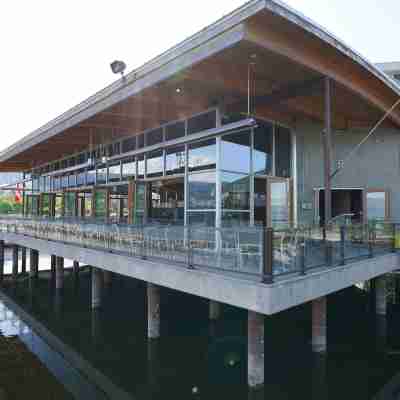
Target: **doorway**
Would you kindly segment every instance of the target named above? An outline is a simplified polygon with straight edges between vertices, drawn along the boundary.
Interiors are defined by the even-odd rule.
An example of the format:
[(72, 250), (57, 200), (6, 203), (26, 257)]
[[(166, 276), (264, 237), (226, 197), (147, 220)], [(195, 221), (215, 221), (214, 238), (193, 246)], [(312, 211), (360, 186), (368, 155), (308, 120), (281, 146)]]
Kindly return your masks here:
[[(337, 219), (350, 220), (354, 223), (358, 223), (363, 221), (363, 189), (332, 189), (332, 219)], [(324, 189), (319, 189), (316, 193), (317, 198), (316, 205), (316, 214), (317, 220), (321, 226), (325, 224), (325, 204)]]

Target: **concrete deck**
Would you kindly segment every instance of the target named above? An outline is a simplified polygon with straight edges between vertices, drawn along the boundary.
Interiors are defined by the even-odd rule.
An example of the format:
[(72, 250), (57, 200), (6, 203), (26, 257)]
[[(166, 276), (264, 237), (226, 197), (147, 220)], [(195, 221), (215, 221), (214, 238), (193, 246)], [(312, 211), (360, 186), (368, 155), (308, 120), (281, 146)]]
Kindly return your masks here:
[(348, 264), (343, 266), (326, 269), (322, 268), (303, 276), (290, 276), (271, 285), (266, 285), (257, 281), (251, 276), (240, 276), (222, 271), (213, 271), (205, 269), (189, 269), (182, 266), (145, 260), (128, 256), (90, 249), (64, 243), (31, 238), (26, 236), (8, 233), (0, 233), (0, 239), (26, 247), (36, 249), (43, 254), (51, 254), (74, 260), (106, 270), (169, 288), (267, 315), (271, 315), (340, 290), (353, 285), (399, 269), (400, 265), (400, 255), (396, 253), (389, 254)]

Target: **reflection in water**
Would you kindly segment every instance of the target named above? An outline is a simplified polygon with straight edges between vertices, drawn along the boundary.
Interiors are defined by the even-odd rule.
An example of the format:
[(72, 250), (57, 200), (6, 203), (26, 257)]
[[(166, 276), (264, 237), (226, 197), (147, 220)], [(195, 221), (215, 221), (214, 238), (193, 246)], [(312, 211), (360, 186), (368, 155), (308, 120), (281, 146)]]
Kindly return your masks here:
[[(218, 400), (225, 397), (231, 400), (268, 399), (280, 400), (296, 398), (325, 399), (331, 398), (372, 399), (399, 369), (400, 356), (394, 352), (400, 348), (399, 329), (393, 321), (398, 320), (396, 307), (391, 306), (385, 324), (376, 324), (374, 315), (367, 311), (368, 297), (366, 291), (359, 288), (352, 288), (330, 297), (328, 305), (328, 335), (330, 352), (326, 358), (313, 356), (310, 349), (311, 321), (309, 304), (265, 319), (265, 389), (250, 393), (247, 388), (247, 312), (224, 305), (221, 320), (211, 323), (208, 319), (208, 301), (165, 289), (161, 293), (161, 339), (148, 341), (146, 337), (146, 288), (145, 283), (115, 275), (112, 287), (104, 298), (102, 309), (93, 311), (90, 307), (90, 274), (81, 270), (78, 289), (72, 275), (66, 275), (63, 294), (60, 299), (50, 289), (47, 279), (42, 275), (35, 290), (30, 292), (28, 283), (19, 285), (16, 294), (19, 303), (29, 309), (30, 297), (34, 297), (32, 313), (67, 344), (75, 349), (96, 368), (136, 399), (141, 400), (162, 398)], [(27, 328), (11, 322), (13, 315), (8, 310), (7, 322), (16, 333)], [(388, 338), (384, 348), (392, 351), (390, 358), (382, 352), (383, 348), (376, 340), (380, 337)], [(7, 312), (0, 307), (0, 316)]]

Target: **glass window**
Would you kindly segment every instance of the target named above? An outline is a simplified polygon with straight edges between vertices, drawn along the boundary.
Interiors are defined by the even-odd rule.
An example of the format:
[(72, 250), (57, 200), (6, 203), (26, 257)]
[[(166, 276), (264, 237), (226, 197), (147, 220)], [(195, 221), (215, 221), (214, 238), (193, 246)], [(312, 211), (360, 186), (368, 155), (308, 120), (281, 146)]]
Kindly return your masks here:
[(290, 194), (290, 190), (288, 182), (283, 181), (281, 182), (270, 182), (270, 199), (271, 225), (278, 228), (283, 227), (287, 227), (290, 221), (289, 204)]
[(166, 136), (166, 140), (172, 140), (180, 138), (185, 136), (185, 123), (184, 121), (180, 121), (175, 123), (167, 125), (165, 128)]
[(146, 135), (146, 146), (151, 146), (162, 142), (163, 140), (163, 130), (162, 128), (158, 128), (147, 132)]
[(144, 156), (143, 154), (139, 156), (137, 158), (138, 178), (140, 179), (142, 179), (144, 178), (145, 166)]
[(88, 168), (86, 179), (87, 179), (87, 183), (88, 185), (92, 185), (95, 184), (96, 180), (95, 181), (96, 175), (96, 170), (94, 168), (90, 168), (89, 170)]
[(75, 216), (76, 202), (76, 194), (72, 192), (66, 192), (64, 196), (65, 207), (64, 208), (64, 215), (67, 217), (71, 217)]
[(143, 148), (144, 146), (144, 134), (141, 134), (137, 136), (137, 141), (136, 145), (137, 149)]
[(251, 213), (247, 212), (224, 211), (223, 210), (222, 217), (222, 226), (225, 227), (245, 226), (249, 226), (250, 218), (250, 214)]
[(290, 130), (283, 127), (277, 126), (276, 129), (275, 139), (276, 169), (276, 176), (281, 177), (290, 177), (291, 173), (291, 137)]
[(162, 150), (158, 150), (147, 154), (146, 160), (147, 164), (146, 176), (149, 177), (162, 176), (163, 172), (163, 152)]
[(134, 221), (132, 221), (136, 224), (140, 224), (143, 223), (144, 218), (145, 206), (145, 192), (146, 188), (145, 184), (136, 184), (135, 202)]
[(53, 181), (54, 183), (54, 190), (59, 190), (61, 187), (61, 181), (60, 183), (61, 178), (59, 177), (54, 177)]
[(122, 166), (122, 173), (123, 179), (137, 175), (136, 174), (136, 163), (134, 158), (130, 158), (123, 161)]
[(208, 172), (204, 173), (194, 174), (189, 175), (188, 180), (189, 204), (189, 209), (193, 210), (198, 209), (206, 210), (207, 209), (215, 209), (216, 205), (216, 176), (215, 172)]
[(244, 131), (246, 132), (236, 133), (225, 135), (221, 138), (221, 169), (229, 171), (242, 172), (248, 174), (250, 173), (250, 152), (251, 148), (250, 137), (250, 131)]
[(193, 171), (209, 169), (216, 169), (216, 139), (209, 139), (211, 140), (189, 144), (189, 171)]
[(385, 219), (386, 215), (386, 193), (382, 191), (383, 192), (367, 192), (366, 197), (367, 219)]
[(263, 122), (259, 122), (257, 127), (254, 131), (254, 140), (253, 163), (253, 170), (254, 174), (259, 174), (268, 175), (272, 173), (273, 149), (273, 128), (272, 124), (267, 123)]
[(69, 179), (68, 175), (63, 175), (65, 176), (62, 176), (61, 180), (61, 184), (62, 188), (67, 188), (68, 186)]
[(76, 164), (76, 158), (74, 157), (70, 158), (68, 161), (68, 165), (71, 166), (75, 166)]
[(108, 173), (109, 173), (108, 177), (110, 182), (113, 182), (121, 180), (121, 165), (119, 161), (118, 163), (111, 165), (110, 165), (108, 169), (109, 169)]
[(192, 226), (210, 227), (214, 227), (215, 225), (215, 212), (208, 211), (210, 212), (188, 212), (188, 224)]
[(86, 162), (87, 160), (87, 153), (80, 153), (77, 157), (77, 164), (82, 164)]
[(86, 183), (86, 172), (84, 171), (80, 171), (77, 176), (77, 185), (85, 185)]
[(94, 197), (95, 217), (98, 218), (105, 218), (107, 214), (107, 190), (101, 190), (97, 189), (96, 188)]
[(222, 206), (224, 209), (237, 210), (249, 210), (250, 206), (250, 184), (249, 177), (246, 175), (230, 173), (223, 172), (221, 175), (222, 183)]
[(106, 183), (107, 179), (107, 167), (104, 165), (99, 165), (98, 167), (97, 165), (96, 180), (96, 184), (102, 184)]
[(39, 178), (35, 177), (34, 177), (32, 181), (32, 187), (33, 191), (39, 191)]
[(75, 187), (76, 185), (76, 176), (75, 174), (71, 174), (70, 176), (69, 174), (68, 185), (70, 187)]
[(179, 146), (177, 147), (167, 148), (166, 153), (166, 174), (169, 175), (175, 174), (184, 173), (185, 169), (185, 146)]
[(188, 120), (188, 135), (192, 134), (206, 130), (211, 129), (216, 127), (216, 110), (213, 110), (194, 116)]
[(122, 153), (124, 153), (135, 150), (136, 148), (136, 137), (132, 137), (125, 139), (122, 143)]

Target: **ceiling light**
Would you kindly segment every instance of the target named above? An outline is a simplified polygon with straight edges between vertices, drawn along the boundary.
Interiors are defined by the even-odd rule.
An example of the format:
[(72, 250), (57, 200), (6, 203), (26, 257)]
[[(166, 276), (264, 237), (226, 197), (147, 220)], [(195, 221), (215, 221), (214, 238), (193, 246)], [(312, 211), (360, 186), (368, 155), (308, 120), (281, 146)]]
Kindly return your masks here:
[(176, 93), (178, 93), (178, 94), (182, 92), (182, 89), (180, 88), (176, 88)]

